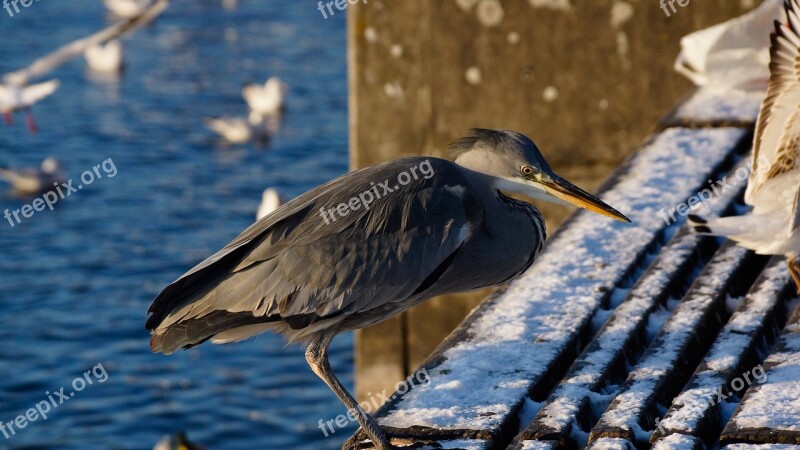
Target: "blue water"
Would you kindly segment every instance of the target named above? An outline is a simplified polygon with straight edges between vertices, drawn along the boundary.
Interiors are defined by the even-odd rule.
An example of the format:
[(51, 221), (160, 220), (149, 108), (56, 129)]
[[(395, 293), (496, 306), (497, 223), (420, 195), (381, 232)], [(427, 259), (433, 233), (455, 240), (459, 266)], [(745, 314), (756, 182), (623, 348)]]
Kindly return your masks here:
[[(316, 425), (345, 411), (336, 398), (307, 367), (301, 347), (286, 347), (280, 336), (264, 335), (244, 343), (222, 346), (207, 344), (168, 357), (151, 354), (143, 325), (150, 302), (160, 289), (230, 240), (251, 223), (263, 189), (274, 185), (290, 198), (347, 170), (345, 15), (323, 19), (314, 2), (241, 0), (236, 11), (224, 11), (219, 0), (175, 0), (157, 22), (125, 39), (127, 70), (119, 80), (102, 80), (88, 74), (81, 58), (52, 73), (62, 81), (59, 91), (33, 109), (41, 133), (30, 136), (19, 113), (12, 128), (0, 124), (0, 165), (35, 166), (49, 154), (60, 159), (72, 179), (111, 157), (118, 174), (111, 178), (107, 174), (57, 204), (54, 211), (40, 211), (12, 228), (4, 218), (0, 226), (0, 421), (8, 423), (63, 387), (75, 395), (7, 438), (0, 433), (0, 448), (75, 449), (150, 449), (161, 436), (181, 430), (209, 449), (336, 449), (354, 427), (326, 439)], [(109, 22), (99, 0), (37, 1), (11, 18), (0, 8), (0, 74), (19, 68), (59, 45), (104, 27)], [(239, 92), (244, 83), (262, 81), (274, 74), (291, 84), (287, 110), (279, 131), (267, 146), (225, 146), (201, 125), (203, 115), (243, 115), (246, 109)], [(332, 349), (333, 367), (347, 385), (352, 385), (352, 336), (339, 336)], [(1, 194), (0, 211), (13, 210), (33, 200)], [(92, 384), (75, 393), (73, 380), (96, 366)]]

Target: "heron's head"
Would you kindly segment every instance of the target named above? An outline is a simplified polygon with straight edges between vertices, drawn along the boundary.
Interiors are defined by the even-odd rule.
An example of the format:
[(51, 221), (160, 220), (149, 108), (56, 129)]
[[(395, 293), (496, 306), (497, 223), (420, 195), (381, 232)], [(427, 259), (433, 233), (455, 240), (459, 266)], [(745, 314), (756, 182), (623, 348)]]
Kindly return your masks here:
[(495, 185), (498, 189), (556, 203), (571, 204), (617, 220), (631, 222), (626, 216), (594, 196), (577, 187), (554, 173), (534, 143), (521, 133), (503, 130), (473, 129), (470, 135), (460, 139), (451, 145), (451, 149), (456, 158), (455, 162), (461, 166), (490, 176), (496, 179)]

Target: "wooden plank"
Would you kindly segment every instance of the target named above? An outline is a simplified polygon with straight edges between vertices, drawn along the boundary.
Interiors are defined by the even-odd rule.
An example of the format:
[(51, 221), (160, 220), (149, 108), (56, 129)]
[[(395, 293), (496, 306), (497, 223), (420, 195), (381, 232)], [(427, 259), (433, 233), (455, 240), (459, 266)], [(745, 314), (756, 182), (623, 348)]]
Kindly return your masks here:
[(732, 444), (721, 447), (721, 450), (800, 450), (800, 445), (784, 444), (758, 444), (739, 443), (735, 444)]
[[(575, 362), (559, 385), (542, 406), (534, 418), (521, 435), (522, 440), (555, 440), (564, 445), (582, 445), (573, 441), (573, 427), (580, 423), (587, 432), (593, 426), (591, 414), (591, 398), (608, 394), (604, 390), (607, 385), (621, 384), (626, 374), (625, 367), (633, 363), (648, 345), (646, 329), (651, 315), (659, 306), (665, 307), (668, 298), (681, 298), (699, 273), (698, 267), (705, 263), (718, 248), (718, 242), (715, 238), (692, 233), (685, 224), (658, 254), (644, 275), (625, 296), (620, 305), (610, 305), (616, 308), (594, 338)], [(702, 212), (708, 217), (717, 216), (728, 210), (744, 189), (740, 188), (730, 190), (714, 200), (711, 208)], [(735, 168), (741, 167), (746, 163), (742, 160)]]
[(793, 283), (786, 267), (785, 257), (779, 256), (772, 259), (726, 325), (682, 392), (672, 402), (670, 409), (658, 425), (651, 438), (651, 444), (674, 434), (690, 435), (701, 439), (708, 446), (713, 446), (718, 440), (723, 425), (727, 420), (724, 410), (731, 410), (736, 404), (738, 396), (743, 395), (746, 388), (760, 379), (763, 375), (758, 354), (765, 351), (765, 343), (771, 341), (786, 321), (786, 301), (793, 291)]
[(658, 416), (658, 403), (667, 404), (679, 392), (713, 341), (714, 337), (725, 322), (725, 307), (728, 296), (737, 296), (745, 293), (765, 262), (751, 252), (728, 241), (720, 248), (673, 312), (621, 388), (588, 437), (590, 442), (603, 438), (620, 438), (647, 446), (649, 437), (644, 430), (653, 430), (654, 418)]
[(659, 125), (664, 128), (673, 127), (679, 127), (698, 128), (732, 126), (747, 128), (753, 128), (765, 93), (764, 91), (741, 91), (737, 90), (721, 91), (712, 88), (694, 89), (665, 117), (661, 120)]
[(735, 410), (731, 419), (724, 428), (720, 440), (723, 445), (738, 442), (758, 444), (800, 444), (800, 306), (798, 306), (785, 328), (777, 344), (763, 364), (766, 375), (766, 382), (752, 386), (747, 391), (741, 403)]
[(586, 450), (636, 450), (635, 445), (630, 441), (620, 438), (601, 438), (586, 445)]
[(672, 434), (662, 439), (658, 440), (651, 448), (653, 450), (705, 450), (703, 443), (699, 438), (682, 434)]

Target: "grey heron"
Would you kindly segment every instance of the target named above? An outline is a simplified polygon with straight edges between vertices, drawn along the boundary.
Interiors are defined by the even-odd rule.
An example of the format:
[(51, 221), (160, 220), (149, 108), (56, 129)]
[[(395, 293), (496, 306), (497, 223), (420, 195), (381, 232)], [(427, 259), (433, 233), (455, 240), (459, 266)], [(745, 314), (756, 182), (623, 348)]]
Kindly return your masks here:
[[(306, 358), (311, 368), (353, 413), (372, 442), (381, 450), (393, 448), (375, 420), (362, 410), (333, 373), (328, 361), (328, 346), (335, 335), (374, 324), (435, 296), (499, 285), (519, 276), (530, 266), (545, 242), (545, 223), (539, 211), (529, 203), (512, 198), (507, 193), (572, 204), (621, 221), (629, 221), (623, 214), (555, 174), (532, 141), (518, 132), (474, 129), (470, 135), (455, 142), (451, 148), (455, 162), (427, 156), (406, 158), (351, 172), (299, 196), (248, 228), (234, 240), (161, 291), (150, 307), (146, 328), (151, 331), (150, 350), (167, 354), (210, 340), (219, 344), (238, 341), (268, 330), (284, 334), (289, 341), (307, 343)], [(375, 198), (368, 205), (365, 200), (368, 191)]]
[(800, 116), (796, 110), (800, 100), (800, 66), (796, 65), (800, 57), (800, 0), (787, 0), (784, 5), (787, 24), (775, 21), (770, 50), (770, 77), (766, 96), (762, 103), (756, 125), (751, 165), (745, 197), (745, 203), (754, 208), (749, 213), (741, 216), (705, 219), (697, 215), (689, 215), (689, 222), (697, 233), (723, 235), (735, 241), (740, 245), (764, 255), (786, 255), (789, 271), (800, 293), (800, 265), (796, 262), (800, 253), (800, 148)]

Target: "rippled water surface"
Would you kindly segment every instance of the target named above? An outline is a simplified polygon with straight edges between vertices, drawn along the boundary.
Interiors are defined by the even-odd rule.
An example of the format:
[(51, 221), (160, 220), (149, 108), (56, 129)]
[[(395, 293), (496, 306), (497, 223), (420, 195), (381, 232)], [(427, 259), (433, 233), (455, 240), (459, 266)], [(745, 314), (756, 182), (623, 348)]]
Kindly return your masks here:
[[(166, 284), (229, 241), (252, 222), (263, 188), (275, 185), (289, 198), (344, 172), (347, 166), (345, 33), (343, 14), (324, 20), (313, 2), (240, 0), (237, 10), (224, 11), (219, 0), (176, 0), (157, 22), (125, 38), (127, 70), (119, 80), (98, 79), (87, 72), (80, 58), (53, 72), (61, 81), (59, 92), (33, 108), (41, 133), (29, 135), (19, 114), (12, 127), (0, 126), (0, 165), (33, 166), (50, 154), (62, 161), (71, 178), (111, 157), (118, 175), (99, 179), (57, 204), (55, 211), (42, 211), (12, 228), (4, 218), (0, 225), (0, 374), (0, 421), (7, 423), (63, 387), (70, 393), (73, 379), (100, 363), (108, 376), (103, 384), (92, 374), (93, 383), (7, 439), (0, 433), (0, 448), (75, 449), (109, 448), (148, 449), (163, 435), (182, 430), (210, 449), (336, 449), (349, 434), (343, 430), (327, 440), (317, 427), (318, 419), (329, 419), (344, 411), (337, 399), (307, 367), (301, 347), (286, 347), (280, 337), (266, 334), (245, 343), (225, 346), (205, 345), (167, 357), (150, 353), (143, 325), (150, 300)], [(106, 26), (109, 20), (99, 0), (47, 1), (36, 2), (13, 18), (0, 9), (0, 74), (16, 69), (57, 46)], [(264, 80), (274, 74), (290, 83), (289, 106), (278, 132), (266, 147), (223, 145), (201, 125), (203, 115), (243, 115), (245, 107), (239, 93), (244, 83)], [(332, 364), (345, 383), (351, 386), (352, 344), (349, 334), (334, 341)], [(33, 199), (1, 194), (0, 211), (17, 208)]]

